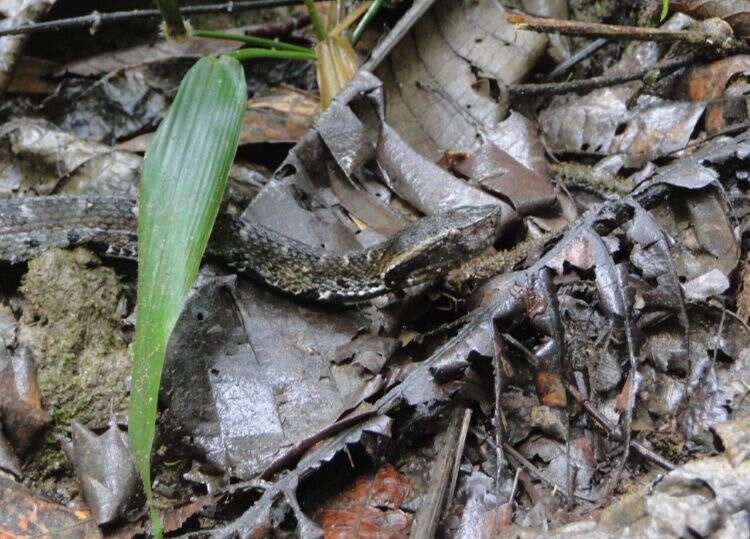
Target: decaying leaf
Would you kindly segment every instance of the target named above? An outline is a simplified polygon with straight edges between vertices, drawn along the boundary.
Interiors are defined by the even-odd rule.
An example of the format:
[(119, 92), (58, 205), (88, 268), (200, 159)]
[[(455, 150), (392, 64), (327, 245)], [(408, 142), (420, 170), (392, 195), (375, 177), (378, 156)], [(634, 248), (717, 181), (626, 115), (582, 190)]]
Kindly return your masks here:
[[(14, 451), (21, 455), (25, 455), (33, 449), (45, 427), (49, 424), (51, 417), (42, 407), (41, 394), (37, 382), (34, 363), (30, 350), (24, 347), (11, 355), (0, 342), (0, 424)], [(12, 457), (8, 457), (9, 463), (12, 468)]]
[(679, 10), (692, 16), (698, 18), (706, 18), (717, 17), (722, 19), (729, 23), (736, 34), (741, 37), (745, 37), (750, 35), (750, 3), (746, 0), (671, 0), (671, 9)]
[(392, 339), (377, 337), (351, 342), (365, 320), (310, 307), (304, 308), (250, 283), (236, 284), (233, 278), (208, 278), (198, 283), (188, 298), (168, 348), (161, 394), (168, 408), (164, 416), (165, 431), (173, 438), (189, 437), (191, 449), (200, 451), (212, 467), (241, 478), (253, 478), (287, 453), (300, 451), (295, 446), (335, 422), (344, 412), (357, 406), (358, 400), (372, 376), (357, 365), (331, 363), (344, 345), (355, 354), (364, 354), (377, 346), (386, 357), (394, 350)]
[(376, 72), (384, 82), (388, 104), (387, 121), (415, 151), (435, 162), (446, 149), (471, 149), (478, 134), (493, 133), (498, 112), (497, 103), (472, 89), (478, 79), (493, 78), (507, 84), (515, 83), (523, 78), (547, 45), (546, 37), (535, 33), (515, 31), (505, 20), (505, 9), (497, 2), (473, 2), (461, 0), (454, 2), (437, 2), (416, 24), (411, 32), (403, 38)]
[[(12, 28), (41, 18), (54, 5), (56, 0), (30, 0), (19, 2), (10, 0), (0, 3), (0, 29)], [(18, 60), (22, 54), (23, 48), (28, 39), (28, 35), (23, 34), (0, 37), (0, 95), (5, 92), (12, 78)]]
[(373, 473), (360, 478), (350, 487), (337, 495), (317, 511), (314, 518), (320, 525), (326, 537), (338, 538), (353, 537), (408, 537), (412, 516), (400, 509), (410, 491), (409, 480), (391, 465), (385, 465)]
[(135, 197), (141, 160), (138, 156), (97, 143), (81, 140), (47, 122), (29, 119), (19, 119), (7, 123), (0, 127), (0, 196), (61, 193), (68, 192), (97, 192), (101, 194), (119, 194)]
[[(708, 65), (699, 67), (691, 70), (687, 82), (688, 90), (687, 95), (692, 100), (712, 100), (717, 101), (708, 104), (704, 121), (707, 134), (712, 135), (720, 132), (729, 126), (747, 121), (748, 114), (746, 101), (741, 97), (750, 71), (750, 56), (744, 55), (738, 55), (716, 61)], [(736, 87), (740, 92), (731, 91)], [(725, 95), (728, 99), (719, 99)], [(750, 10), (747, 15), (750, 21)]]
[(73, 462), (85, 498), (92, 510), (95, 520), (99, 525), (108, 524), (125, 515), (125, 510), (135, 507), (138, 501), (137, 495), (140, 489), (139, 476), (129, 446), (126, 433), (121, 432), (116, 421), (112, 421), (106, 431), (100, 437), (76, 421), (71, 424)]

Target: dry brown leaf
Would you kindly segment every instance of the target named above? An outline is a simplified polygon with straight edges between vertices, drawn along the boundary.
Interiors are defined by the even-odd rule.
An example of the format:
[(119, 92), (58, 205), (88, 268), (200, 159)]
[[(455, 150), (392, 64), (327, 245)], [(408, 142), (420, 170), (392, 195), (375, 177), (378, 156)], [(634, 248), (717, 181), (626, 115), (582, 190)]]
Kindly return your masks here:
[(240, 144), (267, 143), (296, 143), (310, 127), (319, 105), (317, 98), (305, 92), (288, 87), (279, 87), (271, 95), (250, 99), (247, 104), (243, 127), (240, 138)]
[(471, 149), (478, 136), (489, 131), (491, 139), (498, 119), (498, 103), (471, 88), (480, 79), (496, 79), (507, 84), (517, 83), (527, 75), (546, 48), (548, 41), (545, 36), (531, 32), (519, 32), (506, 22), (506, 13), (500, 2), (451, 1), (435, 3), (393, 50), (374, 73), (384, 82), (387, 99), (387, 119), (390, 125), (413, 149), (429, 159), (437, 161), (447, 149)]
[(351, 487), (334, 498), (316, 513), (315, 520), (324, 530), (326, 539), (339, 539), (355, 537), (374, 538), (394, 538), (407, 537), (413, 516), (399, 509), (411, 490), (409, 479), (390, 464), (386, 464), (374, 474), (369, 474), (357, 480)]
[[(688, 96), (692, 101), (711, 100), (716, 99), (726, 95), (729, 84), (734, 82), (738, 74), (747, 77), (750, 73), (750, 55), (737, 55), (714, 62), (691, 70), (687, 80)], [(742, 110), (741, 116), (728, 123), (738, 123), (747, 120), (747, 107), (744, 99), (738, 98), (708, 104), (704, 121), (706, 131), (708, 135), (719, 133), (727, 127), (727, 119), (734, 117), (739, 105)]]
[(2, 519), (0, 519), (0, 538), (43, 537), (64, 537), (72, 539), (87, 539), (102, 538), (101, 533), (87, 509), (70, 509), (58, 504), (39, 497), (22, 485), (0, 476), (0, 506), (2, 510)]
[(59, 68), (59, 64), (39, 58), (29, 57), (22, 57), (7, 89), (8, 94), (41, 95), (48, 95), (53, 93), (58, 84), (49, 77)]
[[(36, 21), (42, 17), (52, 6), (56, 0), (29, 0), (22, 2), (15, 0), (8, 0), (0, 3), (0, 29), (6, 29)], [(4, 92), (9, 84), (26, 42), (29, 38), (29, 34), (18, 34), (0, 37), (0, 93)]]
[(735, 34), (740, 37), (750, 36), (750, 0), (691, 0), (673, 1), (670, 3), (670, 9), (685, 13), (693, 17), (702, 19), (716, 17), (723, 19), (731, 26)]
[[(258, 97), (248, 100), (240, 140), (240, 145), (262, 143), (296, 143), (311, 126), (319, 106), (317, 98), (303, 91), (289, 87), (278, 87), (272, 94), (262, 97)], [(145, 152), (153, 136), (153, 133), (144, 133), (122, 143), (117, 146), (118, 149), (139, 153)]]
[(359, 66), (359, 58), (346, 37), (340, 36), (330, 36), (316, 45), (315, 50), (317, 57), (317, 79), (322, 107), (326, 108), (338, 93), (354, 76)]

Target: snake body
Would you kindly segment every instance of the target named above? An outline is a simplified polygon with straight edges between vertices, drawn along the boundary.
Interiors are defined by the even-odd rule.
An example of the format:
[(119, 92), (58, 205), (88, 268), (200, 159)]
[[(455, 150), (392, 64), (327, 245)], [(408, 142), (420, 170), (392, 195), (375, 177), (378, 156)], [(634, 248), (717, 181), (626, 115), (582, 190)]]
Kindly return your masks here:
[[(224, 214), (219, 214), (207, 251), (208, 255), (221, 259), (228, 267), (293, 296), (313, 301), (343, 303), (356, 302), (431, 280), (491, 245), (496, 239), (501, 223), (499, 206), (462, 207), (422, 219), (381, 243), (369, 248), (354, 250), (342, 255), (320, 251), (261, 225)], [(50, 196), (0, 200), (0, 262), (12, 264), (25, 261), (52, 247), (67, 247), (85, 245), (106, 256), (131, 259), (137, 257), (137, 203), (131, 199), (105, 196)]]

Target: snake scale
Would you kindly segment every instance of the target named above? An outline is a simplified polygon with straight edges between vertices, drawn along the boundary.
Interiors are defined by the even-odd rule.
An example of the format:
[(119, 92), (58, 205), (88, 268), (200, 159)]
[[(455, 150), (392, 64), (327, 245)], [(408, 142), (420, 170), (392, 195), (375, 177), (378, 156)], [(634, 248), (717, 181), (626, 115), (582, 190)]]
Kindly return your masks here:
[[(385, 241), (369, 248), (354, 250), (342, 255), (321, 251), (255, 223), (220, 213), (207, 248), (207, 255), (220, 259), (226, 266), (290, 295), (312, 301), (335, 303), (352, 303), (432, 280), (493, 244), (497, 237), (502, 219), (498, 205), (459, 208), (421, 219)], [(48, 196), (0, 200), (0, 263), (16, 263), (25, 261), (52, 247), (69, 247), (84, 245), (105, 256), (131, 259), (137, 257), (137, 203), (129, 198), (102, 196)]]

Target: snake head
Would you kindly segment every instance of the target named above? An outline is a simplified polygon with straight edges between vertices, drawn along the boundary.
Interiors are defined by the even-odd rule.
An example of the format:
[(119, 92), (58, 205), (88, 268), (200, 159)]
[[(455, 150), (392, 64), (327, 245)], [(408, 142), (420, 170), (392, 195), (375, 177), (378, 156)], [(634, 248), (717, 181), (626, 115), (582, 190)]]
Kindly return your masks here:
[(500, 206), (481, 206), (479, 207), (462, 207), (425, 218), (390, 239), (386, 247), (385, 266), (382, 275), (387, 287), (394, 288), (413, 285), (439, 276), (449, 269), (484, 250), (494, 243), (499, 233), (502, 215)]

